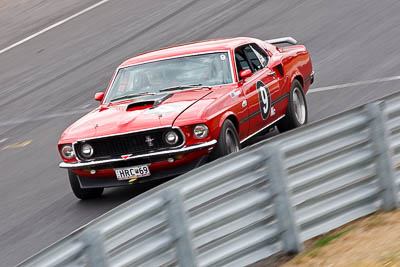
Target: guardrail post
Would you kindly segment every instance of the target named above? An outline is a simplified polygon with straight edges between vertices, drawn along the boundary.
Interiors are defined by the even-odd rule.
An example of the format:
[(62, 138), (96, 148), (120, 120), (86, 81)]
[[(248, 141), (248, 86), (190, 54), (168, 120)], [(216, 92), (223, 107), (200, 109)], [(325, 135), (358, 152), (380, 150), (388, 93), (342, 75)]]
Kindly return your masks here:
[(106, 258), (105, 250), (104, 250), (102, 237), (100, 232), (96, 230), (87, 230), (82, 233), (81, 240), (85, 243), (86, 247), (85, 249), (87, 257), (88, 262), (88, 266), (93, 267), (107, 267), (108, 265)]
[(279, 225), (282, 228), (284, 245), (285, 251), (290, 252), (301, 252), (303, 249), (303, 244), (300, 239), (297, 223), (294, 212), (289, 190), (287, 183), (287, 176), (286, 169), (284, 166), (284, 159), (283, 152), (275, 145), (268, 145), (265, 149), (269, 157), (267, 160), (268, 172), (269, 172), (268, 177), (271, 184), (271, 191), (275, 194), (274, 201), (274, 206)]
[(184, 206), (181, 193), (176, 189), (171, 189), (166, 192), (167, 208), (168, 220), (172, 235), (176, 243), (176, 247), (179, 266), (192, 267), (197, 266), (196, 256), (192, 242), (192, 237), (187, 224), (187, 219), (185, 213)]
[(383, 189), (382, 195), (383, 201), (383, 206), (384, 210), (390, 210), (394, 209), (398, 206), (397, 191), (393, 169), (392, 158), (392, 152), (390, 148), (388, 130), (386, 126), (387, 116), (381, 111), (385, 108), (384, 102), (376, 102), (374, 103), (370, 103), (365, 106), (367, 112), (370, 117), (370, 132), (374, 148), (377, 153), (376, 169), (378, 178)]

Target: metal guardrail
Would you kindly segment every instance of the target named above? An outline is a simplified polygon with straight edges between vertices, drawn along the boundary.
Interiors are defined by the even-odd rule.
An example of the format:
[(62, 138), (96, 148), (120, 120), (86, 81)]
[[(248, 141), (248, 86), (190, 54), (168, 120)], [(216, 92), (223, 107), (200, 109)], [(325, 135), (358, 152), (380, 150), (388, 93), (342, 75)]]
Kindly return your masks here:
[(398, 94), (395, 94), (385, 100), (386, 106), (385, 112), (387, 124), (387, 129), (390, 149), (392, 160), (395, 183), (397, 187), (396, 189), (398, 193), (398, 198), (400, 202), (400, 103), (399, 99)]
[(395, 186), (393, 182), (392, 166), (385, 120), (386, 113), (381, 111), (383, 104), (373, 103), (357, 108), (288, 134), (276, 141), (284, 155), (283, 160), (286, 167), (288, 185), (301, 241), (304, 241), (338, 227), (346, 223), (376, 211), (381, 208), (388, 210), (394, 208), (397, 202)]
[(395, 94), (375, 103), (365, 105), (265, 141), (190, 172), (139, 196), (114, 209), (24, 262), (20, 266), (208, 266), (242, 266), (250, 264), (282, 251), (301, 251), (304, 241), (380, 209), (390, 210), (398, 206), (400, 195), (400, 94)]

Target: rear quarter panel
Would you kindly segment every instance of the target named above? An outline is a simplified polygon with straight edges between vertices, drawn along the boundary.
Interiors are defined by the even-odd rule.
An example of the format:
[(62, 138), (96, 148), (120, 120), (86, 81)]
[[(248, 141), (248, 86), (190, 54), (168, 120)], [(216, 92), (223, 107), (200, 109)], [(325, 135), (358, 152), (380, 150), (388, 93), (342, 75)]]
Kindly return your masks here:
[(302, 76), (303, 89), (305, 93), (307, 92), (312, 80), (306, 81), (309, 76), (312, 72), (312, 63), (307, 48), (303, 45), (292, 45), (284, 47), (279, 47), (262, 41), (257, 43), (266, 50), (270, 57), (276, 54), (283, 56), (282, 62), (284, 74), (283, 89), (282, 87), (283, 93), (289, 93), (291, 85), (296, 76)]
[(277, 49), (277, 51), (283, 55), (283, 70), (285, 74), (285, 79), (288, 79), (285, 82), (285, 91), (288, 92), (292, 83), (296, 76), (301, 76), (302, 80), (303, 89), (305, 93), (308, 91), (311, 81), (311, 80), (307, 78), (311, 75), (312, 71), (312, 65), (310, 57), (308, 51), (304, 45), (296, 45), (292, 46), (289, 46)]

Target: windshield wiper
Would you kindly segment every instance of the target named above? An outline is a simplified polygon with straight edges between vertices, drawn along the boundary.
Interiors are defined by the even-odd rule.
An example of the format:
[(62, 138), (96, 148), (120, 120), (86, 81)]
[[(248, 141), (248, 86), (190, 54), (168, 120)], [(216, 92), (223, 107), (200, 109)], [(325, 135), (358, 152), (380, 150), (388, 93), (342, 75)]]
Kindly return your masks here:
[(155, 93), (147, 92), (141, 92), (143, 93), (130, 94), (115, 98), (110, 101), (111, 102), (119, 100), (131, 98), (141, 96), (151, 95), (155, 95)]
[(190, 88), (196, 88), (198, 87), (211, 89), (212, 88), (208, 86), (204, 86), (201, 84), (191, 84), (187, 85), (184, 85), (174, 86), (166, 88), (159, 90), (161, 92), (177, 90), (180, 90)]

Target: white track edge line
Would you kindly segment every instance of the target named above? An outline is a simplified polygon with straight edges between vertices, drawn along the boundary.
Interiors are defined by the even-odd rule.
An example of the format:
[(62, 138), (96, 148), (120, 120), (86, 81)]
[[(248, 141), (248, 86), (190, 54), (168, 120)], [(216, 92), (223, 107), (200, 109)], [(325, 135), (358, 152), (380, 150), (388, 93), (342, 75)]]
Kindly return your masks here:
[(315, 88), (309, 89), (308, 92), (309, 93), (321, 92), (326, 91), (344, 88), (370, 84), (384, 82), (399, 80), (400, 80), (400, 76), (393, 76), (391, 77), (381, 78), (363, 81), (342, 84), (330, 86)]
[(10, 50), (11, 49), (16, 47), (40, 35), (48, 31), (65, 23), (83, 14), (88, 12), (93, 9), (110, 1), (112, 0), (103, 0), (79, 12), (49, 26), (15, 43), (1, 50), (0, 49), (0, 54), (2, 54)]

